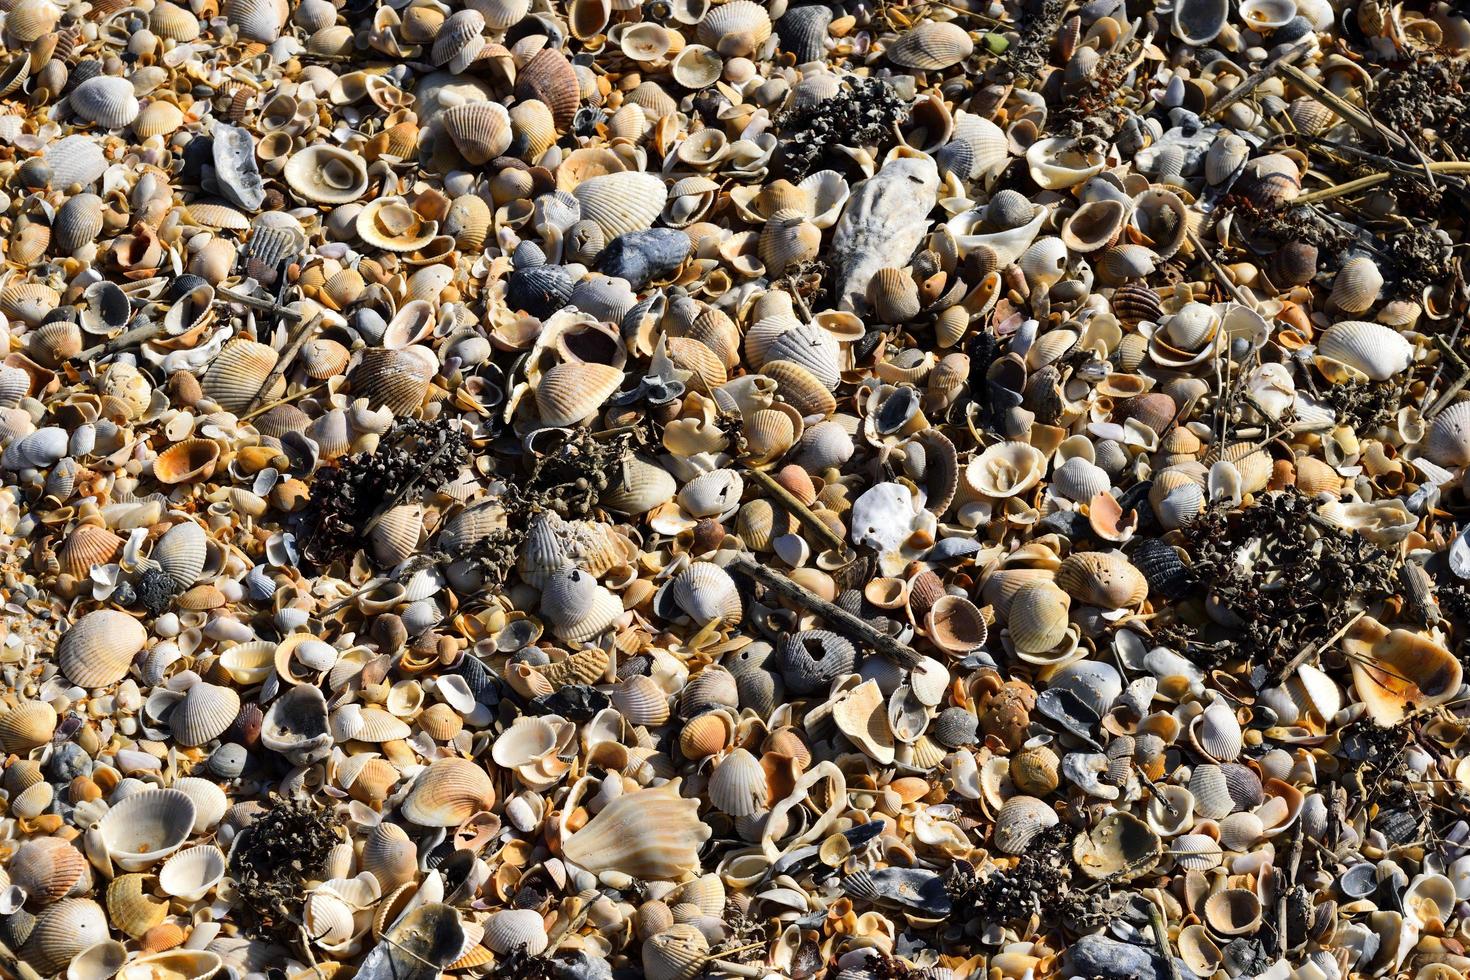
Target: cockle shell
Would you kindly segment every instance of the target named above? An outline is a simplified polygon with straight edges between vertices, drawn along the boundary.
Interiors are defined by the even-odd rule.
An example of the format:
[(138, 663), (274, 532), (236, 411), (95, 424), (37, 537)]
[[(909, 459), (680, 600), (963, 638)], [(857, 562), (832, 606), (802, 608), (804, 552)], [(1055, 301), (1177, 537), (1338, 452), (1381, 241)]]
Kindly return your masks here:
[(68, 99), (71, 109), (84, 119), (106, 129), (120, 129), (135, 121), (140, 111), (140, 104), (135, 94), (132, 83), (125, 78), (111, 75), (102, 75), (86, 80), (73, 89)]
[(1141, 603), (1148, 596), (1148, 583), (1143, 574), (1120, 552), (1083, 552), (1070, 556), (1062, 562), (1056, 572), (1056, 583), (1077, 601), (1107, 609), (1132, 607)]
[(451, 107), (441, 114), (441, 124), (467, 162), (477, 166), (482, 165), (505, 152), (513, 139), (511, 118), (504, 107), (495, 102), (481, 101)]
[(110, 920), (113, 926), (131, 938), (138, 939), (150, 929), (161, 923), (168, 913), (168, 903), (155, 900), (143, 891), (146, 875), (134, 873), (116, 876), (106, 889), (106, 903)]
[(0, 714), (0, 746), (7, 752), (22, 755), (50, 741), (56, 729), (58, 718), (55, 708), (47, 702), (37, 700), (25, 702)]
[(87, 898), (67, 898), (50, 905), (38, 915), (24, 947), (18, 951), (22, 959), (41, 974), (48, 976), (64, 969), (70, 961), (84, 950), (107, 939), (109, 935), (107, 918), (101, 906)]
[(1003, 853), (1014, 855), (1023, 854), (1032, 840), (1042, 831), (1058, 823), (1059, 818), (1051, 806), (1034, 797), (1022, 795), (1016, 795), (1005, 801), (996, 817), (992, 840), (996, 848)]
[(555, 365), (543, 375), (535, 389), (536, 405), (542, 424), (556, 426), (572, 425), (593, 414), (620, 385), (623, 376), (621, 371), (608, 365), (591, 362), (569, 362)]
[(676, 779), (656, 788), (621, 795), (563, 842), (562, 853), (566, 859), (594, 873), (614, 871), (644, 879), (676, 879), (699, 870), (698, 848), (710, 837), (711, 829), (698, 819), (698, 801), (680, 798), (679, 790), (680, 781)]
[(738, 591), (732, 578), (724, 569), (710, 562), (696, 562), (676, 578), (671, 586), (671, 596), (676, 604), (699, 625), (713, 624), (720, 626), (733, 624), (740, 619), (743, 609)]
[(215, 358), (201, 380), (203, 392), (227, 411), (243, 413), (260, 392), (263, 384), (278, 360), (278, 353), (269, 346), (252, 341), (240, 339), (229, 342)]
[(485, 922), (484, 943), (495, 952), (504, 954), (520, 948), (528, 955), (534, 956), (544, 951), (549, 942), (540, 913), (530, 909), (506, 909), (492, 914)]
[(191, 687), (181, 702), (170, 711), (168, 721), (170, 730), (179, 744), (190, 747), (204, 745), (223, 733), (235, 719), (240, 709), (240, 696), (230, 687), (200, 682)]
[(496, 799), (494, 787), (484, 769), (470, 760), (450, 757), (436, 760), (419, 774), (402, 806), (403, 817), (421, 826), (436, 827), (457, 826), (474, 813), (490, 809)]
[(266, 44), (274, 43), (278, 39), (286, 21), (288, 11), (285, 3), (278, 0), (227, 0), (223, 10), (230, 25), (236, 28), (241, 38)]
[(758, 760), (749, 752), (742, 748), (736, 748), (716, 764), (708, 785), (709, 798), (715, 807), (733, 817), (749, 816), (764, 810), (768, 804), (769, 794), (766, 775)]
[(730, 0), (711, 9), (698, 24), (697, 35), (700, 42), (727, 57), (751, 56), (771, 36), (773, 27), (771, 19), (765, 8), (752, 0)]
[(57, 645), (57, 661), (62, 672), (73, 682), (87, 688), (105, 687), (116, 682), (125, 676), (135, 656), (142, 650), (148, 639), (147, 632), (137, 620), (119, 611), (104, 609), (88, 613), (63, 634)]
[(53, 837), (38, 837), (24, 842), (18, 846), (7, 868), (9, 883), (23, 892), (25, 900), (36, 906), (50, 904), (68, 896), (86, 890), (91, 883), (90, 867), (84, 854), (69, 842)]
[(955, 65), (969, 57), (973, 52), (975, 45), (965, 30), (953, 22), (937, 21), (925, 21), (901, 35), (885, 52), (889, 61), (901, 67), (932, 71), (939, 71)]

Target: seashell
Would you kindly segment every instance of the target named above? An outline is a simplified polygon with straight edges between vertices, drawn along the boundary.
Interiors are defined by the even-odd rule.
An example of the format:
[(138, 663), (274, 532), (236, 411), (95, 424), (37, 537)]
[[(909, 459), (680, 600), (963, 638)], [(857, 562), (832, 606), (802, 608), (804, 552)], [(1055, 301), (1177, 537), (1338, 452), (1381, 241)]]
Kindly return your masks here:
[(1334, 324), (1323, 333), (1317, 346), (1318, 354), (1342, 363), (1366, 375), (1371, 380), (1384, 381), (1407, 369), (1413, 358), (1413, 345), (1392, 328), (1371, 322), (1350, 320)]
[(147, 641), (147, 632), (136, 619), (115, 610), (103, 609), (87, 613), (62, 635), (57, 644), (57, 662), (62, 672), (74, 683), (87, 688), (102, 688), (117, 682), (126, 675), (134, 657), (142, 650)]
[(0, 744), (6, 752), (22, 755), (49, 742), (56, 729), (58, 718), (55, 708), (49, 703), (42, 701), (28, 701), (0, 714)]
[(297, 765), (305, 765), (324, 759), (331, 752), (332, 736), (329, 731), (325, 699), (318, 688), (305, 684), (292, 685), (283, 695), (275, 700), (265, 714), (260, 732), (260, 743), (268, 749), (280, 753)]
[(178, 42), (188, 42), (196, 40), (200, 36), (201, 30), (198, 18), (187, 8), (174, 3), (166, 2), (155, 5), (149, 14), (149, 27), (158, 37)]
[(831, 261), (838, 271), (837, 288), (840, 310), (855, 310), (864, 303), (869, 281), (880, 268), (903, 268), (927, 232), (928, 226), (922, 217), (932, 210), (938, 199), (939, 175), (934, 162), (929, 158), (896, 157), (882, 168), (878, 174), (861, 183), (849, 199), (835, 226), (830, 246)]
[(1227, 0), (1183, 0), (1174, 7), (1172, 25), (1173, 35), (1191, 46), (1204, 46), (1215, 40), (1224, 29), (1229, 17), (1230, 9)]
[(1059, 819), (1051, 807), (1036, 797), (1017, 795), (1006, 800), (996, 815), (992, 838), (993, 845), (1003, 853), (1014, 855), (1023, 854), (1038, 834), (1058, 823)]
[(52, 223), (51, 245), (60, 254), (71, 254), (95, 241), (103, 226), (102, 201), (97, 195), (84, 193), (68, 198), (57, 211)]
[(665, 206), (668, 192), (662, 180), (653, 174), (625, 171), (592, 177), (578, 184), (573, 193), (581, 208), (583, 218), (595, 222), (609, 242), (626, 233), (650, 228)]
[(895, 757), (895, 734), (890, 726), (885, 699), (876, 682), (869, 679), (857, 687), (838, 695), (832, 702), (832, 718), (843, 735), (867, 755), (881, 765), (891, 764)]
[(1194, 719), (1190, 729), (1191, 741), (1200, 752), (1215, 762), (1229, 762), (1237, 758), (1243, 747), (1243, 733), (1234, 712), (1225, 701), (1217, 700)]
[(205, 439), (189, 439), (170, 446), (154, 460), (153, 472), (156, 479), (167, 486), (207, 479), (213, 474), (221, 454), (220, 446), (216, 441)]
[(751, 816), (766, 809), (769, 802), (769, 792), (765, 772), (756, 758), (743, 748), (736, 748), (717, 763), (711, 773), (708, 788), (711, 803), (719, 810), (733, 817)]
[(66, 898), (48, 906), (37, 915), (35, 923), (25, 944), (18, 952), (20, 957), (41, 975), (48, 976), (59, 972), (84, 950), (108, 939), (108, 922), (102, 907), (88, 898)]
[(367, 204), (358, 214), (355, 224), (357, 235), (367, 244), (395, 252), (410, 252), (426, 246), (437, 233), (436, 223), (423, 219), (402, 197), (380, 197)]
[(772, 34), (773, 24), (765, 8), (751, 0), (730, 0), (713, 8), (698, 22), (697, 33), (698, 41), (726, 57), (746, 57), (754, 54)]
[(134, 134), (143, 139), (171, 134), (181, 128), (185, 121), (183, 111), (173, 103), (155, 99), (142, 108), (133, 122)]
[(1365, 313), (1376, 301), (1385, 281), (1374, 260), (1361, 256), (1348, 259), (1343, 263), (1334, 279), (1332, 291), (1328, 302), (1339, 311), (1350, 314)]
[(670, 594), (677, 606), (696, 623), (702, 626), (713, 624), (718, 628), (738, 622), (744, 613), (739, 593), (733, 580), (724, 569), (710, 562), (695, 562), (672, 582)]
[(945, 21), (924, 21), (901, 35), (886, 49), (885, 54), (890, 62), (901, 67), (931, 71), (940, 71), (951, 67), (970, 57), (974, 49), (974, 43), (966, 32), (956, 23)]
[(417, 776), (400, 810), (404, 817), (417, 825), (431, 827), (449, 827), (458, 825), (477, 812), (489, 810), (494, 805), (495, 791), (490, 778), (481, 767), (466, 759), (448, 757), (435, 760)]
[(1426, 636), (1401, 629), (1388, 629), (1369, 616), (1357, 622), (1341, 643), (1349, 658), (1355, 690), (1374, 721), (1381, 725), (1395, 724), (1407, 711), (1440, 703), (1454, 695), (1461, 683), (1462, 670), (1458, 661), (1441, 646)]
[(505, 909), (491, 914), (485, 921), (484, 944), (497, 953), (505, 954), (521, 948), (526, 955), (535, 956), (544, 951), (550, 943), (540, 913), (530, 909)]
[(1023, 584), (1011, 599), (1006, 622), (1008, 632), (1018, 651), (1027, 654), (1041, 654), (1059, 645), (1067, 634), (1069, 603), (1067, 594), (1049, 582), (1038, 581)]
[(168, 719), (170, 731), (178, 743), (185, 746), (201, 746), (221, 735), (234, 721), (240, 710), (240, 698), (232, 688), (201, 682), (191, 687), (185, 694), (184, 699), (169, 712)]
[(1252, 891), (1240, 888), (1228, 888), (1209, 897), (1204, 903), (1204, 920), (1208, 928), (1218, 936), (1227, 937), (1247, 934), (1255, 931), (1261, 924), (1262, 910), (1260, 901)]
[(825, 688), (836, 678), (852, 670), (856, 662), (856, 651), (850, 642), (837, 634), (824, 630), (803, 630), (782, 637), (778, 643), (774, 664), (783, 676), (789, 689), (796, 693), (812, 693)]
[(68, 97), (68, 102), (73, 112), (85, 120), (108, 130), (122, 129), (132, 123), (138, 116), (141, 108), (132, 84), (128, 79), (110, 75), (100, 75), (81, 82), (73, 89)]
[(562, 851), (564, 858), (596, 874), (613, 870), (640, 879), (666, 880), (679, 878), (699, 870), (698, 848), (711, 836), (711, 829), (698, 819), (698, 801), (679, 798), (680, 780), (676, 779), (657, 788), (645, 789), (621, 795), (563, 842)]
[(668, 696), (651, 677), (637, 676), (628, 679), (615, 687), (611, 696), (614, 707), (632, 724), (654, 727), (665, 723), (670, 715)]
[(195, 805), (194, 833), (205, 833), (214, 829), (224, 816), (229, 802), (224, 792), (216, 783), (204, 778), (190, 776), (176, 779), (171, 787), (188, 795)]
[(419, 353), (423, 348), (390, 349), (370, 348), (362, 353), (361, 360), (348, 372), (347, 379), (354, 393), (366, 398), (370, 408), (385, 408), (397, 415), (406, 414), (418, 407), (427, 391), (433, 372), (427, 358)]
[(91, 887), (90, 867), (84, 854), (69, 842), (55, 837), (39, 837), (24, 841), (16, 849), (7, 869), (10, 885), (21, 890), (25, 900), (34, 906), (47, 905), (72, 895), (84, 892)]
[(404, 830), (396, 824), (381, 822), (368, 833), (361, 854), (361, 866), (364, 871), (372, 874), (386, 894), (396, 886), (413, 880), (417, 871), (417, 848)]
[(1145, 875), (1156, 866), (1163, 854), (1161, 838), (1143, 821), (1127, 812), (1114, 812), (1105, 816), (1086, 832), (1078, 835), (1073, 844), (1073, 859), (1090, 878), (1117, 881), (1128, 881)]
[(154, 900), (143, 891), (146, 875), (133, 873), (120, 875), (112, 880), (106, 890), (106, 902), (109, 918), (113, 926), (132, 938), (137, 939), (150, 929), (161, 923), (168, 913), (168, 903)]
[(1057, 584), (1074, 599), (1085, 604), (1107, 609), (1129, 608), (1142, 603), (1148, 596), (1148, 580), (1120, 551), (1104, 552), (1083, 552), (1072, 555), (1063, 561), (1056, 571), (1055, 578)]
[(269, 0), (227, 0), (223, 8), (227, 22), (236, 29), (240, 38), (265, 44), (272, 44), (279, 38), (287, 17), (287, 5)]
[(278, 360), (278, 353), (269, 346), (244, 339), (236, 339), (227, 344), (213, 360), (201, 380), (203, 393), (225, 410), (239, 414), (244, 413), (260, 392), (263, 384)]
[(39, 327), (44, 318), (59, 305), (60, 298), (56, 291), (41, 283), (35, 282), (13, 282), (0, 291), (0, 310), (10, 316), (23, 321), (33, 327)]
[(1071, 251), (1083, 253), (1092, 252), (1115, 244), (1122, 232), (1128, 211), (1125, 203), (1112, 199), (1106, 199), (1086, 203), (1068, 218), (1061, 231), (1061, 239)]
[(368, 174), (366, 162), (357, 154), (335, 147), (319, 144), (304, 148), (291, 156), (286, 164), (283, 176), (296, 195), (307, 202), (325, 204), (343, 204), (356, 200), (366, 192), (368, 184)]
[(536, 99), (551, 109), (558, 131), (565, 130), (569, 127), (581, 101), (581, 85), (567, 58), (559, 51), (549, 47), (540, 50), (516, 72), (514, 94), (518, 100)]
[(694, 980), (704, 969), (709, 957), (709, 943), (702, 932), (693, 925), (676, 923), (644, 941), (641, 952), (643, 972), (650, 980)]
[(545, 372), (535, 389), (536, 405), (542, 424), (553, 426), (571, 426), (593, 414), (620, 385), (623, 377), (622, 371), (611, 366), (589, 362), (570, 362), (557, 365)]
[(192, 832), (196, 814), (194, 802), (186, 793), (172, 789), (147, 789), (133, 794), (106, 812), (98, 826), (98, 832), (112, 862), (127, 871), (142, 871), (154, 865), (179, 849)]
[(1106, 471), (1081, 457), (1071, 457), (1057, 467), (1053, 474), (1052, 489), (1066, 499), (1079, 503), (1089, 502), (1100, 494), (1105, 494), (1111, 489), (1112, 481)]
[(505, 153), (513, 138), (511, 117), (505, 108), (498, 103), (481, 101), (451, 107), (440, 114), (441, 124), (467, 162), (478, 167)]

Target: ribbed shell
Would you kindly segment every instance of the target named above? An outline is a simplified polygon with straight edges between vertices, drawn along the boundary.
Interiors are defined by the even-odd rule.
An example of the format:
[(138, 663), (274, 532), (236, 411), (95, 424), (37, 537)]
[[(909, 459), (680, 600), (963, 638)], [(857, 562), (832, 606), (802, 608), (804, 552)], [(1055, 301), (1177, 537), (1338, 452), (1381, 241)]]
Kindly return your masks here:
[(60, 207), (52, 224), (52, 247), (58, 254), (67, 255), (95, 241), (102, 228), (102, 201), (97, 195), (86, 193), (68, 198)]
[(727, 57), (751, 56), (771, 36), (773, 24), (765, 8), (751, 0), (732, 0), (711, 9), (699, 23), (697, 31), (697, 40)]
[(139, 622), (126, 614), (115, 610), (103, 609), (88, 613), (63, 634), (57, 645), (58, 666), (70, 681), (86, 688), (99, 688), (115, 683), (125, 676), (133, 659), (143, 648), (147, 641), (147, 632)]
[(1464, 466), (1470, 463), (1470, 402), (1463, 401), (1452, 404), (1433, 419), (1426, 437), (1425, 450), (1431, 460), (1445, 466)]
[(106, 129), (120, 129), (132, 123), (139, 115), (140, 105), (130, 81), (122, 76), (100, 75), (84, 81), (72, 90), (68, 100), (73, 111), (79, 116)]
[(1018, 650), (1024, 653), (1039, 654), (1049, 650), (1061, 643), (1067, 632), (1069, 604), (1067, 594), (1048, 581), (1025, 583), (1011, 599), (1006, 624), (1012, 640)]
[(487, 101), (478, 101), (450, 107), (441, 114), (442, 125), (466, 161), (473, 165), (479, 166), (504, 153), (509, 147), (513, 136), (511, 119), (505, 108), (498, 103)]
[(571, 123), (581, 100), (581, 86), (570, 63), (561, 51), (549, 47), (543, 49), (522, 66), (516, 75), (515, 95), (519, 100), (536, 99), (551, 109), (558, 130), (565, 130)]
[(380, 823), (370, 831), (364, 843), (361, 858), (362, 869), (374, 875), (385, 895), (398, 885), (413, 879), (417, 869), (417, 848), (413, 841), (401, 827), (396, 824), (384, 821)]
[(738, 622), (743, 612), (740, 596), (733, 580), (724, 569), (710, 562), (697, 562), (680, 574), (671, 587), (671, 594), (676, 604), (700, 626), (714, 621), (723, 626)]
[(225, 346), (207, 369), (202, 380), (204, 394), (219, 404), (225, 410), (238, 414), (246, 411), (278, 360), (278, 353), (268, 345), (237, 338)]
[(18, 955), (42, 976), (48, 976), (65, 968), (69, 962), (85, 949), (109, 938), (107, 918), (101, 906), (91, 899), (72, 898), (64, 899), (49, 906), (37, 916), (35, 924)]
[(366, 397), (371, 408), (387, 408), (395, 415), (408, 414), (419, 406), (428, 390), (434, 369), (427, 363), (427, 359), (414, 353), (414, 349), (399, 350), (378, 348), (364, 350), (361, 361), (347, 374), (354, 395)]
[(545, 950), (549, 942), (541, 914), (533, 909), (505, 909), (491, 914), (485, 922), (483, 943), (496, 953), (507, 954), (519, 948), (527, 955), (536, 956)]
[(271, 45), (279, 38), (286, 19), (286, 4), (277, 0), (226, 0), (224, 11), (228, 23), (236, 28), (241, 38)]
[(10, 884), (23, 889), (27, 895), (27, 901), (34, 906), (53, 903), (90, 880), (90, 867), (84, 854), (69, 842), (53, 837), (40, 837), (27, 840), (19, 845), (7, 868)]
[(1320, 338), (1317, 349), (1319, 354), (1343, 363), (1365, 374), (1373, 381), (1384, 381), (1407, 369), (1413, 358), (1413, 345), (1391, 327), (1371, 322), (1350, 320), (1337, 323), (1328, 328)]
[(69, 536), (57, 553), (63, 571), (79, 579), (86, 578), (93, 567), (113, 561), (125, 542), (111, 531), (94, 525), (84, 524), (77, 527)]
[(1370, 258), (1359, 256), (1350, 259), (1342, 265), (1334, 280), (1329, 303), (1340, 311), (1351, 314), (1364, 313), (1374, 304), (1385, 281), (1376, 263)]
[(925, 21), (901, 35), (886, 51), (887, 58), (892, 63), (901, 67), (924, 70), (940, 70), (954, 66), (970, 56), (974, 49), (974, 43), (963, 28), (953, 22)]
[(150, 929), (161, 923), (168, 913), (168, 902), (155, 900), (144, 891), (146, 876), (138, 873), (119, 875), (106, 888), (106, 902), (110, 920), (113, 926), (131, 938), (137, 939)]
[(1003, 853), (1017, 855), (1024, 854), (1031, 841), (1044, 830), (1057, 824), (1060, 820), (1050, 805), (1035, 797), (1019, 795), (1007, 799), (996, 816), (992, 839), (994, 846)]
[(1056, 583), (1077, 601), (1106, 609), (1133, 607), (1144, 601), (1148, 594), (1148, 581), (1140, 571), (1119, 552), (1082, 552), (1070, 556), (1062, 562), (1056, 573)]
[(437, 759), (419, 774), (401, 808), (404, 817), (416, 824), (428, 827), (454, 827), (478, 811), (490, 810), (495, 800), (494, 786), (484, 769), (472, 761), (456, 757)]
[(167, 530), (155, 545), (149, 558), (159, 564), (180, 589), (186, 589), (195, 583), (207, 559), (206, 535), (200, 526), (191, 521), (183, 521)]
[(204, 745), (223, 733), (235, 719), (240, 709), (240, 697), (233, 688), (201, 682), (189, 689), (182, 701), (168, 715), (169, 728), (178, 744), (191, 747)]
[(624, 171), (592, 177), (577, 185), (573, 192), (581, 208), (583, 218), (597, 223), (608, 241), (628, 232), (644, 230), (651, 227), (667, 201), (667, 188), (662, 179), (655, 174), (635, 171)]
[(841, 367), (840, 352), (837, 340), (831, 333), (814, 323), (803, 323), (782, 332), (772, 342), (766, 352), (766, 361), (784, 361), (794, 363), (804, 368), (819, 380), (828, 391), (834, 390), (841, 381)]
[(551, 426), (570, 426), (596, 412), (621, 384), (623, 379), (622, 371), (609, 365), (592, 362), (567, 362), (556, 365), (545, 372), (535, 388), (535, 402), (542, 423)]
[(743, 748), (736, 748), (717, 763), (710, 777), (707, 790), (711, 803), (719, 810), (733, 817), (751, 816), (767, 808), (769, 794), (765, 772), (756, 757)]

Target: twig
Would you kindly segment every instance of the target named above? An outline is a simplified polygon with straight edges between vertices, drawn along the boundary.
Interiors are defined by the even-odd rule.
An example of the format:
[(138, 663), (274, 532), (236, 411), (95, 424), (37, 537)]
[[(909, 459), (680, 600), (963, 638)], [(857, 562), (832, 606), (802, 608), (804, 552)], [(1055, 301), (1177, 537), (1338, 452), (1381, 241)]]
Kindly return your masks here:
[(1380, 123), (1365, 111), (1341, 98), (1323, 86), (1315, 79), (1291, 64), (1280, 64), (1278, 70), (1300, 88), (1334, 112), (1359, 131), (1369, 136), (1376, 136), (1395, 149), (1402, 149), (1410, 145), (1404, 137)]
[(1293, 825), (1291, 850), (1287, 868), (1284, 874), (1284, 885), (1277, 900), (1278, 951), (1283, 958), (1287, 955), (1288, 945), (1288, 932), (1287, 923), (1288, 899), (1296, 879), (1301, 858), (1302, 846), (1302, 836), (1301, 821), (1297, 820)]
[(287, 404), (320, 391), (328, 387), (329, 382), (325, 381), (318, 384), (298, 391), (282, 398), (260, 406), (240, 417), (240, 421), (247, 421), (272, 409), (281, 405)]
[(1270, 678), (1267, 686), (1274, 686), (1284, 682), (1297, 668), (1308, 661), (1312, 656), (1327, 649), (1338, 640), (1360, 619), (1366, 615), (1367, 609), (1359, 611), (1354, 615), (1325, 641), (1316, 647), (1308, 645)]
[[(1393, 173), (1389, 171), (1381, 171), (1361, 178), (1303, 194), (1292, 201), (1293, 206), (1303, 206), (1353, 194), (1369, 189), (1391, 179)], [(1470, 174), (1470, 161), (1440, 161), (1428, 163), (1428, 170), (1433, 173), (1450, 174)]]
[(1204, 244), (1193, 231), (1186, 231), (1186, 237), (1192, 247), (1201, 254), (1223, 287), (1237, 303), (1252, 310), (1256, 310), (1256, 305), (1253, 299), (1227, 275), (1212, 253)]
[(216, 293), (229, 301), (239, 303), (258, 311), (271, 313), (277, 316), (295, 321), (299, 321), (304, 318), (304, 314), (298, 311), (268, 299), (264, 299), (226, 287), (217, 287)]
[(251, 410), (255, 409), (274, 385), (287, 371), (299, 352), (323, 318), (320, 312), (308, 319), (299, 321), (293, 326), (286, 343), (276, 363), (247, 407)]
[(831, 549), (840, 552), (845, 551), (845, 544), (842, 537), (819, 517), (802, 501), (767, 473), (751, 467), (747, 464), (744, 471), (755, 479), (766, 490), (773, 495), (783, 509), (817, 537)]
[(1432, 338), (1447, 361), (1454, 363), (1458, 369), (1458, 375), (1439, 395), (1430, 409), (1424, 416), (1426, 421), (1431, 420), (1446, 408), (1457, 394), (1470, 382), (1470, 366), (1454, 349), (1450, 342), (1441, 335), (1436, 335)]
[(113, 339), (80, 352), (73, 360), (84, 362), (112, 356), (130, 347), (144, 343), (155, 338), (165, 332), (165, 322), (160, 319), (126, 331)]
[(1206, 119), (1218, 117), (1227, 109), (1248, 96), (1261, 84), (1280, 70), (1282, 66), (1293, 64), (1315, 45), (1311, 42), (1303, 42), (1294, 46), (1249, 76), (1212, 105), (1204, 115)]
[(917, 652), (888, 635), (880, 632), (868, 622), (827, 601), (778, 572), (744, 555), (737, 555), (727, 566), (729, 570), (743, 572), (776, 594), (820, 616), (832, 630), (868, 646), (903, 667), (914, 668), (921, 659)]
[(1149, 901), (1149, 920), (1154, 940), (1158, 948), (1159, 954), (1163, 959), (1167, 967), (1171, 980), (1180, 980), (1180, 974), (1172, 954), (1162, 910), (1156, 902)]

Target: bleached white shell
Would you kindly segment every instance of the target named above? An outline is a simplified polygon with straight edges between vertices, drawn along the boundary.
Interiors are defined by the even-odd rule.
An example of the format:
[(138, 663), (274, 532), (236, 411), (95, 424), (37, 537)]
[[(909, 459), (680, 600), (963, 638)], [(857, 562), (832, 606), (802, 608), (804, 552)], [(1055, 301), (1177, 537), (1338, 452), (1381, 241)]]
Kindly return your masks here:
[(1391, 327), (1371, 322), (1350, 320), (1338, 322), (1327, 329), (1321, 337), (1317, 346), (1318, 353), (1347, 365), (1365, 374), (1373, 381), (1384, 381), (1407, 369), (1413, 358), (1413, 345)]

